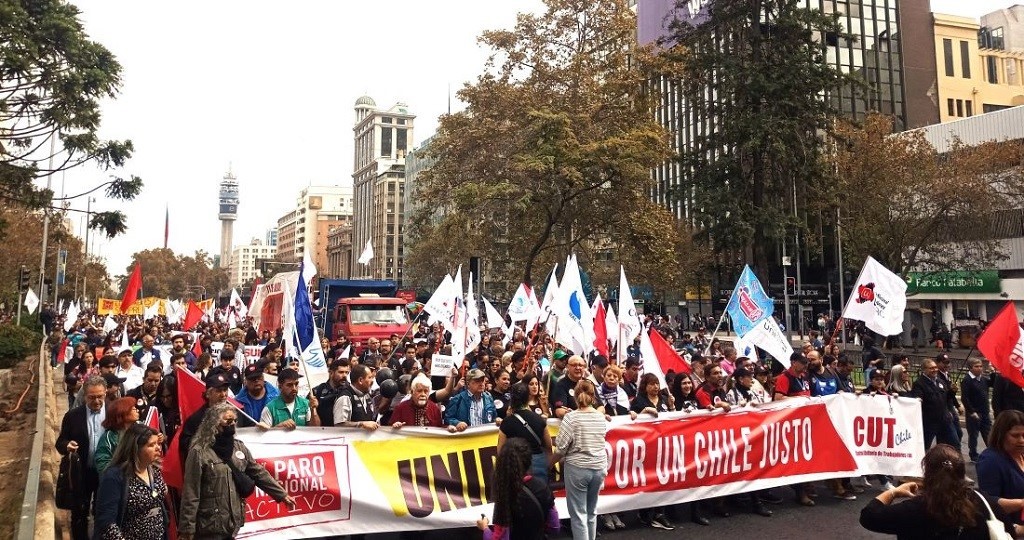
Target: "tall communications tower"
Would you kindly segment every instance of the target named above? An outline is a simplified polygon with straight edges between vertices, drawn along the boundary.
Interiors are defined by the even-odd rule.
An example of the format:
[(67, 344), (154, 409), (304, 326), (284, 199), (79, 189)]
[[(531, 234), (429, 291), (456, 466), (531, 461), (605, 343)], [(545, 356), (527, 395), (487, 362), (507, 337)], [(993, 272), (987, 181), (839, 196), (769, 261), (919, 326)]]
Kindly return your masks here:
[(222, 225), (220, 251), (220, 267), (230, 266), (233, 243), (233, 224), (237, 217), (237, 209), (239, 201), (239, 191), (237, 179), (230, 170), (224, 176), (219, 186), (219, 218)]

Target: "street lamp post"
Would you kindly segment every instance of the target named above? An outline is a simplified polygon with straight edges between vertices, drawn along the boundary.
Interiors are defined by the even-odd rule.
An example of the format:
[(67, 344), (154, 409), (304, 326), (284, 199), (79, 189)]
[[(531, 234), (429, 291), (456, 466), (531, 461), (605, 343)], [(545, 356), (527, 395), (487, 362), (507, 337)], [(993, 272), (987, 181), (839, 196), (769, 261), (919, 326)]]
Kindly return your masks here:
[(83, 278), (83, 283), (82, 294), (83, 298), (87, 298), (87, 289), (88, 267), (90, 254), (89, 251), (89, 238), (91, 211), (91, 203), (97, 200), (93, 197), (87, 197), (87, 206), (85, 226), (84, 251)]

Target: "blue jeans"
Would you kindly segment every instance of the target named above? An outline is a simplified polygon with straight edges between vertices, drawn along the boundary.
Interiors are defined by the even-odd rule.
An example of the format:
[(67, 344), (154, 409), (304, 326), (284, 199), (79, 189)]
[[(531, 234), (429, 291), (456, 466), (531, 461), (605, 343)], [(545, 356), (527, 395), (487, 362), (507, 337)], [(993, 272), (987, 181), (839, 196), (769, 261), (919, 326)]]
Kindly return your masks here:
[(579, 468), (565, 463), (563, 468), (565, 490), (573, 540), (596, 540), (597, 524), (596, 506), (600, 489), (603, 485), (606, 474), (605, 470)]
[(532, 455), (531, 462), (530, 474), (534, 477), (546, 483), (548, 482), (548, 470), (549, 460), (547, 454), (543, 452)]

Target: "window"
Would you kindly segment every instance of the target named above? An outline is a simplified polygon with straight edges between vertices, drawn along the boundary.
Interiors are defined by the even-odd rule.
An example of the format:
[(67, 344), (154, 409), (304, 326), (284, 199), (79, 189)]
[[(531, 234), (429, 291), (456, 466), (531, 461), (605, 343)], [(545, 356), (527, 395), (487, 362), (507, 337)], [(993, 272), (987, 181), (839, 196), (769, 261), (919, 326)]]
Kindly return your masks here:
[(945, 69), (945, 75), (949, 77), (955, 76), (954, 73), (953, 48), (951, 39), (943, 39), (943, 50)]
[(983, 113), (989, 113), (998, 111), (1010, 108), (1010, 106), (1005, 105), (987, 104), (983, 104)]
[(955, 116), (955, 106), (954, 99), (950, 98), (951, 99), (947, 99), (948, 112), (948, 116), (952, 117)]
[(382, 117), (381, 120), (382, 123), (389, 124), (393, 122), (393, 119), (390, 117)]
[(991, 47), (994, 49), (1005, 50), (1004, 37), (1004, 32), (1003, 27), (992, 29), (991, 34)]
[(399, 128), (396, 135), (396, 150), (400, 152), (405, 152), (407, 149), (407, 130)]
[(956, 102), (956, 116), (959, 117), (963, 117), (963, 100), (957, 99)]
[(987, 82), (994, 84), (998, 84), (998, 67), (997, 58), (993, 56), (985, 56), (987, 72)]
[(967, 100), (965, 104), (966, 106), (966, 116), (970, 117), (974, 115), (973, 110), (973, 103), (971, 100)]
[(970, 63), (969, 41), (960, 41), (960, 47), (962, 67), (962, 77), (967, 79), (971, 78)]
[(381, 150), (380, 155), (386, 157), (391, 156), (393, 151), (392, 144), (392, 128), (384, 128), (381, 133)]

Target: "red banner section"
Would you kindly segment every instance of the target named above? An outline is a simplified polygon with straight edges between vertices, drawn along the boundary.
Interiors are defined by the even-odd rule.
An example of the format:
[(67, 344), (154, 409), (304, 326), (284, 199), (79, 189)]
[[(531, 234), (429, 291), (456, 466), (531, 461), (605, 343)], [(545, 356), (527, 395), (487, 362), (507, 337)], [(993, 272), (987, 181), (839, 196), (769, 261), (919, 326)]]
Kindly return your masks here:
[(606, 452), (611, 459), (603, 494), (626, 494), (696, 488), (702, 486), (838, 471), (852, 471), (857, 467), (853, 457), (834, 427), (824, 404), (814, 404), (803, 407), (768, 411), (754, 410), (738, 414), (707, 416), (623, 425), (610, 430), (607, 436)]

